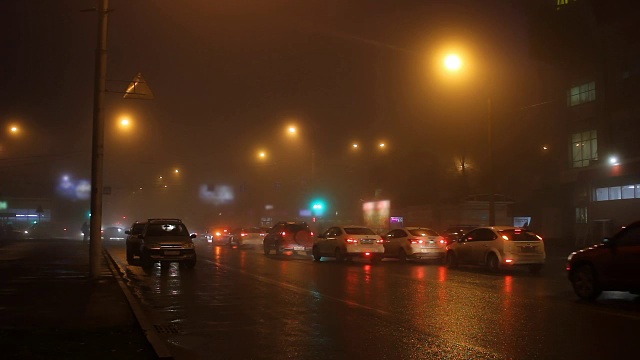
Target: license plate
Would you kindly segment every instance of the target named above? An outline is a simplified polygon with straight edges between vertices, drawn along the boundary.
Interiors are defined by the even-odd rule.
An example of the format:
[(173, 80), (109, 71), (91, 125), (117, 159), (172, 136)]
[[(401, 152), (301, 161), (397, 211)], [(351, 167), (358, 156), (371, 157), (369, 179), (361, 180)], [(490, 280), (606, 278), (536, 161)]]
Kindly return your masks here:
[(373, 244), (374, 240), (368, 239), (363, 239), (359, 242), (362, 244)]
[(180, 254), (180, 251), (164, 251), (164, 255), (169, 256), (176, 256)]
[(301, 251), (305, 250), (305, 247), (303, 246), (294, 246), (293, 250), (297, 251)]
[(529, 246), (524, 246), (520, 248), (522, 253), (534, 253), (536, 249), (535, 247)]

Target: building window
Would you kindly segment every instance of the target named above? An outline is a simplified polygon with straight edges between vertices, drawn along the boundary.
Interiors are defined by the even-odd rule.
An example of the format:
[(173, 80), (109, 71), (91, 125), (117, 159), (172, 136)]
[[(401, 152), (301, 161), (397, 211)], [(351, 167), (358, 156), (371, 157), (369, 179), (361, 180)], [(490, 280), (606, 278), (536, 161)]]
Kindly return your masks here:
[(577, 86), (575, 86), (568, 90), (567, 97), (567, 102), (568, 106), (574, 106), (589, 102), (596, 100), (596, 94), (595, 81), (593, 81), (588, 83)]
[(593, 201), (607, 201), (611, 200), (636, 199), (640, 199), (640, 184), (632, 184), (634, 185), (629, 185), (608, 187), (596, 188), (593, 197)]
[(572, 134), (572, 165), (574, 168), (579, 167), (585, 167), (590, 165), (590, 160), (598, 160), (597, 145), (597, 131), (595, 130)]
[(559, 10), (563, 7), (571, 3), (574, 3), (578, 0), (556, 0), (557, 7), (557, 10)]
[(576, 210), (576, 223), (582, 224), (586, 224), (588, 219), (587, 218), (587, 208), (585, 207), (577, 207)]

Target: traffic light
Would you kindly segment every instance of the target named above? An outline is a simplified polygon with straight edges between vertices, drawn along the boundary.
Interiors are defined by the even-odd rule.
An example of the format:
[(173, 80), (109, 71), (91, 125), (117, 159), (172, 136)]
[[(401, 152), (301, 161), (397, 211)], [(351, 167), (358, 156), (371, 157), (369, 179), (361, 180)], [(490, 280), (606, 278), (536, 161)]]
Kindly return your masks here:
[(323, 216), (325, 212), (327, 207), (323, 199), (316, 199), (311, 202), (311, 211), (314, 217), (316, 217)]

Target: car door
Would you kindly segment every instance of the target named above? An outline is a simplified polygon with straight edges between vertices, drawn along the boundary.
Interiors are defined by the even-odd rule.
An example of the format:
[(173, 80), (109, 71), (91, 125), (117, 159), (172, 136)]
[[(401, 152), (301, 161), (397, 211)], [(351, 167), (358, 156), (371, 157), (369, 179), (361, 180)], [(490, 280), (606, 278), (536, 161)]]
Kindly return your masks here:
[(622, 285), (640, 285), (640, 223), (627, 228), (612, 240), (611, 249), (612, 254), (611, 263), (607, 270), (609, 276), (613, 281)]
[(316, 242), (316, 246), (318, 250), (318, 252), (322, 255), (327, 255), (328, 251), (327, 238), (332, 229), (333, 228), (329, 228), (317, 237)]
[(459, 263), (464, 264), (468, 264), (472, 262), (472, 251), (475, 244), (480, 235), (479, 229), (470, 232), (458, 240), (455, 246), (455, 250), (457, 258)]
[(324, 245), (322, 248), (322, 253), (331, 256), (334, 254), (337, 242), (337, 237), (340, 233), (339, 227), (331, 227), (326, 231), (324, 241), (323, 240)]
[(482, 228), (477, 230), (477, 236), (475, 237), (473, 247), (471, 253), (472, 262), (475, 264), (484, 264), (487, 254), (490, 250), (492, 248), (493, 242), (497, 239), (497, 235), (490, 229)]

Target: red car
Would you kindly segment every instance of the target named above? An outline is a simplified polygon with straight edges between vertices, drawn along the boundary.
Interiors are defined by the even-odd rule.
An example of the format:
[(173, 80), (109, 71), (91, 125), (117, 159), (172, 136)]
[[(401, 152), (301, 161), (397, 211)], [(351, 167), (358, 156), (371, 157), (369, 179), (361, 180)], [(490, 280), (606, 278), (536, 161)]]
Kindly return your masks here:
[(581, 298), (588, 300), (594, 300), (604, 291), (626, 291), (636, 294), (640, 294), (640, 221), (628, 225), (610, 238), (605, 238), (602, 243), (571, 253), (568, 258), (567, 269), (569, 279), (572, 284), (575, 293)]

